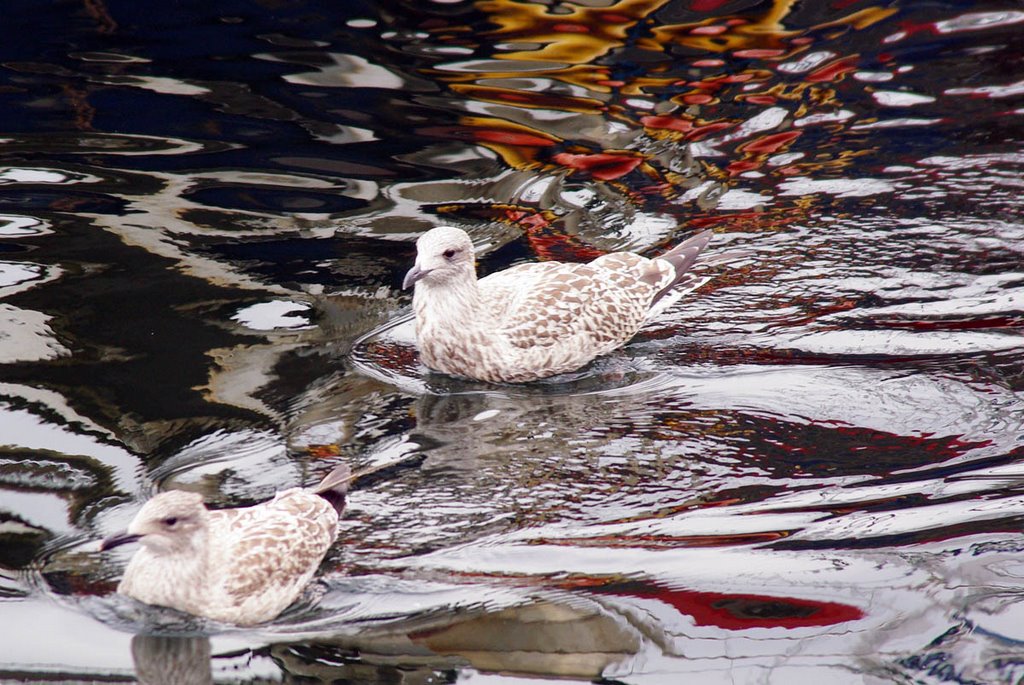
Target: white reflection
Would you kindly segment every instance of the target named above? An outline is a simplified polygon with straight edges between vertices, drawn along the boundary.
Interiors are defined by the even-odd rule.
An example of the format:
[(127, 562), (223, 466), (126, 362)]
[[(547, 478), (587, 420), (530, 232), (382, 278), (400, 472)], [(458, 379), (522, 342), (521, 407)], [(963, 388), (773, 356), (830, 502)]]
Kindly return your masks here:
[(1009, 26), (1017, 23), (1024, 22), (1024, 11), (998, 11), (994, 12), (981, 12), (969, 13), (947, 20), (934, 22), (935, 29), (940, 33), (949, 33), (987, 29), (997, 26)]
[(799, 127), (817, 124), (840, 122), (847, 120), (854, 116), (853, 112), (843, 109), (835, 112), (811, 114), (807, 116), (794, 120), (794, 126)]
[(63, 272), (58, 267), (26, 262), (0, 262), (0, 297), (6, 297), (54, 280), (60, 277)]
[(47, 360), (69, 356), (71, 351), (58, 341), (48, 322), (53, 318), (38, 311), (22, 309), (5, 303), (0, 303), (0, 363), (27, 362)]
[(719, 200), (717, 207), (720, 210), (731, 211), (751, 209), (757, 207), (772, 204), (772, 198), (759, 193), (737, 189), (730, 189)]
[[(331, 60), (330, 64), (319, 67), (317, 71), (286, 75), (284, 79), (290, 83), (323, 87), (367, 88), (399, 90), (405, 88), (406, 80), (384, 67), (371, 63), (361, 56), (342, 53), (328, 53), (324, 56)], [(275, 61), (285, 61), (272, 54), (258, 56), (264, 59)]]
[(44, 220), (35, 217), (18, 215), (0, 215), (0, 238), (36, 236), (52, 233), (49, 227), (49, 223)]
[(1001, 98), (1014, 96), (1024, 94), (1024, 80), (1003, 86), (987, 86), (968, 88), (954, 88), (945, 90), (943, 94), (950, 95), (978, 95), (990, 98)]
[(86, 174), (73, 173), (60, 170), (41, 168), (13, 167), (1, 167), (0, 172), (0, 185), (15, 184), (54, 184), (93, 183), (99, 181), (98, 177)]
[[(52, 392), (10, 384), (0, 384), (0, 396), (4, 401), (0, 403), (0, 446), (15, 450), (29, 450), (88, 457), (112, 468), (119, 488), (134, 489), (133, 475), (137, 465), (135, 457), (120, 445), (112, 444), (109, 432), (81, 416), (66, 405), (64, 398)], [(52, 415), (45, 418), (25, 409), (11, 407), (15, 403), (22, 404), (26, 401), (62, 418), (64, 423), (59, 425), (53, 421)]]
[(806, 178), (790, 178), (779, 184), (780, 194), (786, 196), (799, 196), (813, 194), (823, 194), (834, 195), (838, 197), (861, 197), (894, 192), (898, 187), (889, 181), (868, 178), (856, 179), (827, 179), (817, 180)]
[(529, 71), (546, 72), (567, 68), (568, 64), (552, 62), (517, 60), (468, 60), (437, 65), (433, 68), (443, 71), (464, 72), (482, 74), (512, 72), (525, 72)]
[(894, 91), (878, 90), (873, 93), (874, 100), (883, 106), (898, 107), (905, 107), (934, 102), (935, 98), (931, 96), (901, 91)]
[(909, 126), (924, 126), (941, 123), (943, 119), (909, 118), (899, 118), (867, 123), (857, 124), (851, 127), (851, 130), (863, 130)]
[(93, 78), (96, 82), (119, 86), (131, 86), (161, 94), (191, 96), (204, 95), (212, 92), (209, 88), (188, 83), (177, 79), (166, 77), (120, 75)]
[(27, 263), (11, 262), (0, 262), (0, 293), (7, 295), (14, 291), (12, 289), (5, 293), (2, 291), (34, 281), (42, 280), (45, 276), (47, 270), (43, 265)]
[(876, 72), (858, 71), (853, 74), (853, 77), (857, 80), (865, 82), (883, 82), (892, 80), (895, 76), (889, 72)]
[(760, 112), (748, 120), (743, 122), (731, 132), (716, 139), (713, 144), (719, 144), (745, 138), (757, 133), (774, 129), (781, 125), (789, 115), (789, 111), (781, 107), (771, 107)]
[(786, 73), (802, 73), (810, 70), (820, 65), (836, 56), (836, 53), (828, 51), (817, 51), (806, 54), (798, 60), (781, 64), (777, 67), (779, 71)]
[(280, 300), (255, 304), (241, 310), (230, 318), (253, 330), (300, 329), (312, 328), (312, 325), (308, 318), (311, 308), (307, 304), (296, 302)]
[(806, 154), (803, 152), (791, 152), (774, 155), (766, 161), (771, 166), (782, 166), (803, 158)]

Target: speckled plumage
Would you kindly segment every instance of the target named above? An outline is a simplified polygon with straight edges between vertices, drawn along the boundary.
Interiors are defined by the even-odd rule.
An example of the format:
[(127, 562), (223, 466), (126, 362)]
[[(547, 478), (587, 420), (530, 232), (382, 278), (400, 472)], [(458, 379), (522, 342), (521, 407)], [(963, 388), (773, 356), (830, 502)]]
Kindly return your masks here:
[(610, 253), (585, 264), (550, 262), (519, 265), (477, 280), (472, 242), (464, 231), (451, 227), (437, 227), (418, 238), (416, 263), (406, 276), (404, 287), (416, 286), (413, 301), (421, 359), (428, 367), (448, 374), (492, 382), (526, 382), (574, 370), (626, 343), (640, 329), (655, 305), (683, 277), (712, 236), (708, 230), (684, 242), (660, 257), (650, 259), (627, 252)]
[(249, 507), (208, 511), (199, 494), (175, 490), (158, 494), (145, 504), (124, 533), (105, 539), (102, 550), (138, 540), (141, 544), (126, 568), (117, 592), (149, 604), (165, 606), (220, 621), (244, 625), (261, 623), (275, 618), (296, 599), (311, 578), (336, 537), (339, 517), (350, 476), (347, 466), (336, 469), (314, 490), (294, 488), (279, 492), (272, 500)]

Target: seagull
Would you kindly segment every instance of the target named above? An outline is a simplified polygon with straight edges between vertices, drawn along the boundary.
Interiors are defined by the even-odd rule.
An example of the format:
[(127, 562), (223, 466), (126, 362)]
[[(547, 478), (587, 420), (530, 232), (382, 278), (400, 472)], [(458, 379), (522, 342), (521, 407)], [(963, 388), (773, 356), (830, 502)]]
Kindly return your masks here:
[(415, 286), (413, 301), (417, 341), (422, 361), (430, 368), (450, 375), (497, 383), (522, 383), (575, 370), (629, 342), (653, 312), (661, 311), (671, 290), (678, 285), (712, 237), (710, 229), (688, 239), (661, 256), (649, 259), (629, 252), (608, 253), (586, 264), (548, 262), (521, 264), (477, 280), (473, 244), (464, 230), (440, 225), (418, 238), (416, 262), (404, 278), (403, 289)]
[(271, 500), (252, 506), (208, 511), (200, 494), (182, 491), (167, 491), (152, 497), (140, 510), (125, 531), (102, 540), (100, 548), (102, 552), (137, 540), (141, 545), (128, 564), (116, 592), (148, 604), (164, 606), (226, 623), (252, 625), (272, 620), (294, 601), (309, 581), (337, 536), (339, 515), (344, 508), (349, 483), (360, 475), (353, 476), (345, 464), (332, 471), (313, 489), (292, 488), (280, 492)]

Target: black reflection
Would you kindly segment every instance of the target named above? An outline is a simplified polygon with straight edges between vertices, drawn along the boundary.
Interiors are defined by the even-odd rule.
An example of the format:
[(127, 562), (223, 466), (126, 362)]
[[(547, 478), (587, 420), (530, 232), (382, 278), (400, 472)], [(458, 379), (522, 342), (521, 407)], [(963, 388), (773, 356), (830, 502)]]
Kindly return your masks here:
[(413, 257), (411, 246), (351, 236), (316, 239), (292, 235), (291, 237), (256, 241), (237, 241), (211, 244), (203, 249), (205, 253), (245, 268), (249, 272), (275, 283), (304, 283), (313, 282), (330, 287), (378, 286), (382, 283), (392, 282), (397, 292), (403, 274)]
[(366, 202), (335, 193), (316, 193), (308, 190), (298, 191), (291, 189), (269, 189), (250, 187), (234, 187), (226, 186), (204, 188), (184, 195), (191, 200), (202, 204), (229, 209), (298, 212), (316, 212), (320, 213), (348, 211), (364, 207)]
[[(213, 417), (261, 421), (250, 412), (205, 401), (201, 388), (208, 382), (211, 365), (209, 351), (246, 342), (246, 338), (224, 329), (223, 324), (206, 318), (205, 313), (230, 301), (236, 309), (261, 297), (209, 283), (176, 270), (169, 261), (87, 224), (63, 222), (54, 227), (63, 234), (59, 242), (40, 239), (32, 258), (41, 263), (62, 265), (65, 277), (54, 286), (34, 288), (5, 298), (5, 302), (25, 309), (56, 314), (53, 325), (64, 344), (75, 351), (72, 357), (46, 361), (2, 365), (5, 380), (63, 392), (78, 411), (145, 450), (189, 423), (203, 423)], [(129, 423), (138, 428), (152, 421), (164, 426), (151, 435), (136, 434), (125, 424), (126, 414), (132, 417)]]
[(29, 190), (14, 191), (6, 190), (0, 196), (0, 211), (17, 212), (27, 212), (53, 210), (100, 214), (122, 215), (126, 213), (127, 202), (114, 196), (73, 190), (51, 191)]
[(962, 440), (959, 436), (924, 436), (903, 435), (857, 426), (827, 425), (811, 422), (802, 423), (777, 417), (748, 414), (734, 414), (729, 437), (736, 441), (745, 456), (775, 478), (817, 478), (869, 474), (882, 478), (895, 471), (920, 467), (952, 460), (988, 443)]

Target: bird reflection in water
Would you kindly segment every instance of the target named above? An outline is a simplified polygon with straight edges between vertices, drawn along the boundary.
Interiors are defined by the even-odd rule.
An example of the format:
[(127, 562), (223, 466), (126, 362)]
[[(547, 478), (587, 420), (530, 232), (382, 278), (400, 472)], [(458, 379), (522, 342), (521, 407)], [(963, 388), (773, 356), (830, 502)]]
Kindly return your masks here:
[(210, 638), (203, 636), (179, 636), (136, 635), (132, 642), (132, 654), (138, 680), (145, 685), (203, 685), (214, 682), (213, 672), (225, 669), (238, 657), (250, 665), (267, 655), (288, 674), (327, 681), (385, 681), (397, 667), (404, 675), (403, 682), (428, 682), (435, 674), (468, 665), (478, 671), (525, 675), (544, 674), (587, 679), (599, 678), (606, 668), (633, 656), (641, 647), (641, 637), (623, 622), (593, 606), (541, 601), (495, 612), (479, 612), (466, 617), (451, 614), (408, 620), (390, 626), (367, 628), (352, 636), (339, 635), (310, 645), (277, 644), (241, 655), (236, 653), (212, 654)]
[(139, 634), (132, 639), (131, 648), (136, 674), (141, 685), (167, 685), (171, 683), (183, 685), (212, 685), (213, 681), (211, 669), (211, 648), (209, 638), (205, 636), (183, 637), (175, 637)]

